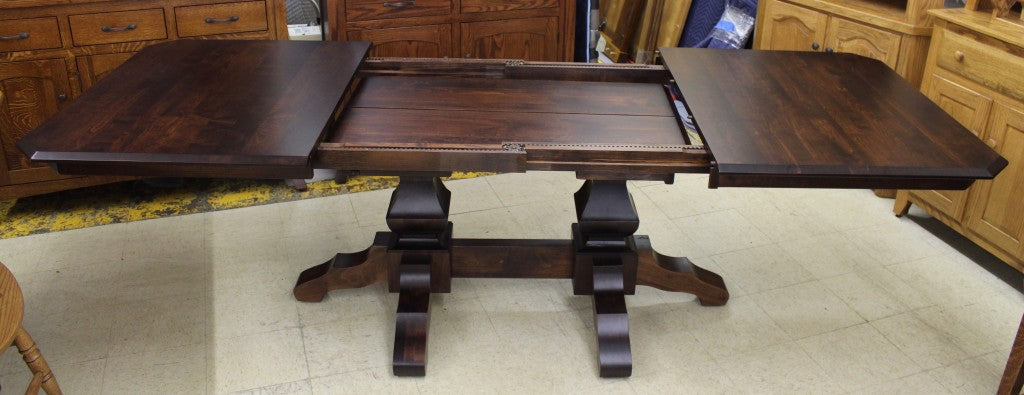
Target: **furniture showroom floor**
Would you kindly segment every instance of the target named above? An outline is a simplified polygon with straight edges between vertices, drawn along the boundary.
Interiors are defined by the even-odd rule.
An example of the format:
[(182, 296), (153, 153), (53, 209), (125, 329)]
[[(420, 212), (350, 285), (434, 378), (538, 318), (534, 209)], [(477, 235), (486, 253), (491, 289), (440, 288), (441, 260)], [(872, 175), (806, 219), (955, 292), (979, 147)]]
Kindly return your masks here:
[[(1, 240), (0, 260), (8, 265), (22, 284), (26, 302), (25, 327), (33, 334), (67, 394), (226, 393), (276, 394), (397, 392), (648, 393), (994, 393), (1024, 306), (1024, 296), (989, 272), (961, 252), (987, 262), (995, 259), (969, 247), (956, 249), (921, 226), (935, 220), (893, 217), (890, 201), (863, 190), (706, 189), (707, 175), (682, 175), (674, 185), (637, 181), (630, 186), (641, 220), (640, 234), (649, 234), (660, 253), (692, 257), (695, 263), (722, 275), (733, 297), (725, 307), (701, 307), (692, 296), (639, 287), (636, 296), (627, 296), (635, 364), (630, 379), (598, 379), (591, 296), (573, 296), (570, 280), (455, 280), (451, 294), (433, 296), (427, 378), (395, 378), (390, 371), (396, 297), (381, 286), (330, 293), (322, 303), (297, 303), (290, 293), (299, 272), (340, 252), (361, 250), (371, 243), (374, 232), (385, 229), (384, 216), (391, 189)], [(568, 238), (574, 217), (571, 194), (582, 184), (570, 173), (505, 174), (450, 182), (455, 237)], [(31, 378), (17, 352), (9, 350), (2, 359), (3, 389), (20, 389)]]

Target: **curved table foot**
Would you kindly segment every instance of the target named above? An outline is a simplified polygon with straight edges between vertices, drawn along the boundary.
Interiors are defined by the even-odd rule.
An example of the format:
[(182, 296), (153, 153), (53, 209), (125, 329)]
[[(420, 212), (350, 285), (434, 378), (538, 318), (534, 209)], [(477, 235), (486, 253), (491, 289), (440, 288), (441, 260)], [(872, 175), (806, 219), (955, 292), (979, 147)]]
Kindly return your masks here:
[(428, 327), (429, 329), (430, 286), (431, 272), (429, 264), (402, 264), (400, 268), (400, 284), (399, 299), (396, 318), (396, 326), (393, 356), (393, 374), (397, 376), (425, 376)]
[(593, 275), (595, 291), (593, 296), (595, 320), (595, 328), (597, 333), (600, 373), (600, 377), (630, 377), (632, 369), (632, 360), (629, 333), (628, 315), (625, 300), (623, 286), (623, 275), (621, 265), (613, 266), (595, 266)]
[(702, 306), (720, 306), (726, 304), (729, 298), (729, 293), (721, 277), (717, 274), (693, 264), (688, 258), (667, 256), (654, 251), (647, 236), (636, 236), (635, 240), (639, 255), (638, 261), (637, 284), (649, 286), (666, 291), (690, 293), (696, 295)]
[(387, 268), (385, 256), (387, 248), (387, 232), (382, 232), (377, 234), (373, 245), (363, 251), (352, 253), (338, 253), (333, 259), (305, 270), (301, 273), (293, 290), (293, 294), (297, 300), (307, 302), (320, 302), (328, 291), (339, 289), (360, 288), (374, 284), (387, 282)]

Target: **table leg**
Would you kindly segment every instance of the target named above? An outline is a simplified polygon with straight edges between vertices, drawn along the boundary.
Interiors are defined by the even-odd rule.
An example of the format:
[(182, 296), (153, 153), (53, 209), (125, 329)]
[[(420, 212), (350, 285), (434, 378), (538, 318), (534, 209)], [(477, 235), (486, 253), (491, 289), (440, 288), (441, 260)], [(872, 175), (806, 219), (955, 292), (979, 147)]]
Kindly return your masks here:
[(396, 326), (393, 355), (393, 374), (397, 376), (425, 376), (427, 338), (429, 323), (430, 292), (431, 274), (429, 262), (425, 264), (411, 263), (402, 263), (400, 270), (399, 279), (400, 285), (398, 306), (396, 316)]
[(575, 294), (593, 294), (595, 327), (597, 334), (600, 377), (627, 377), (631, 375), (632, 361), (629, 334), (628, 315), (624, 296), (635, 292), (638, 257), (633, 235), (639, 226), (639, 220), (624, 180), (611, 181), (603, 180), (587, 180), (575, 196), (578, 223), (572, 226), (575, 253), (574, 257), (573, 284)]
[(576, 295), (593, 295), (600, 373), (601, 377), (626, 377), (631, 374), (632, 362), (625, 295), (634, 294), (636, 285), (645, 285), (668, 291), (694, 294), (703, 306), (717, 306), (727, 303), (729, 294), (720, 276), (695, 265), (686, 258), (664, 256), (654, 251), (647, 236), (635, 236), (639, 220), (624, 181), (588, 180), (575, 195), (578, 222), (572, 225), (572, 240), (453, 239), (448, 214), (450, 194), (437, 177), (404, 177), (392, 196), (387, 216), (389, 232), (379, 232), (371, 246), (361, 252), (337, 254), (332, 260), (303, 271), (293, 292), (299, 301), (317, 302), (330, 290), (362, 287), (373, 284), (387, 283), (390, 291), (400, 293), (396, 317), (393, 371), (396, 376), (425, 376), (430, 293), (450, 292), (451, 277), (494, 278), (570, 278)]

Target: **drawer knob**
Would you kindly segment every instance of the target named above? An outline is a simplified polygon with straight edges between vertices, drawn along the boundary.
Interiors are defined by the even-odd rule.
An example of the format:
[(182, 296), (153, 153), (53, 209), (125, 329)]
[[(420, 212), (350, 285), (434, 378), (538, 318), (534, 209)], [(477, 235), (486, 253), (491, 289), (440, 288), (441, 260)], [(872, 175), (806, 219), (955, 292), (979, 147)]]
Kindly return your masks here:
[(10, 41), (28, 39), (31, 35), (27, 32), (21, 32), (19, 33), (14, 35), (4, 36), (0, 36), (0, 41)]
[(57, 95), (57, 97), (58, 101), (62, 102), (67, 100), (68, 98), (67, 94), (65, 93), (61, 93)]
[(100, 30), (104, 32), (113, 32), (128, 31), (135, 30), (138, 26), (135, 24), (129, 24), (129, 25), (118, 27), (102, 26)]
[(834, 53), (834, 49), (830, 47), (829, 47), (825, 49), (825, 52), (828, 53)]
[(415, 5), (415, 0), (406, 0), (408, 1), (394, 2), (384, 2), (383, 5), (384, 7), (397, 8), (401, 8)]
[(957, 62), (963, 62), (965, 57), (965, 55), (961, 50), (960, 52), (959, 50), (954, 53), (954, 57)]
[(813, 42), (811, 45), (812, 50), (816, 50), (820, 49), (820, 44), (816, 42)]
[(220, 23), (236, 22), (241, 18), (238, 16), (229, 16), (231, 17), (223, 18), (217, 18), (209, 17), (205, 18), (205, 23), (211, 24)]

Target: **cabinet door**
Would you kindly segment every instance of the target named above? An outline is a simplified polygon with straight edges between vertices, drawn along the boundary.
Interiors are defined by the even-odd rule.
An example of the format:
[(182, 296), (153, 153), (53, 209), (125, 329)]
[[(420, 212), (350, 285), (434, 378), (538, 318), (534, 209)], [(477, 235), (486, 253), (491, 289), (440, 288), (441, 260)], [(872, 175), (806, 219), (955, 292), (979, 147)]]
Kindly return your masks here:
[(758, 49), (809, 51), (823, 49), (828, 16), (822, 13), (780, 1), (769, 0), (764, 11), (764, 21), (758, 23), (765, 23), (758, 41)]
[(837, 52), (852, 53), (879, 60), (883, 62), (891, 68), (895, 68), (898, 61), (901, 35), (861, 24), (841, 18), (832, 18), (829, 22), (825, 40), (826, 50), (830, 49)]
[(560, 61), (560, 51), (558, 43), (558, 17), (542, 17), (535, 18), (517, 19), (463, 23), (461, 27), (461, 41), (462, 57), (470, 58), (520, 59), (534, 61)]
[[(941, 108), (976, 135), (980, 135), (985, 128), (992, 104), (992, 99), (982, 94), (934, 74), (926, 82), (924, 93)], [(963, 215), (967, 199), (968, 191), (951, 191), (929, 190), (927, 191), (911, 191), (915, 196), (928, 203), (936, 209), (956, 221), (960, 221)]]
[(129, 59), (135, 53), (115, 53), (108, 54), (85, 56), (76, 57), (76, 61), (80, 75), (82, 90), (84, 91), (88, 89), (94, 84)]
[(421, 57), (438, 58), (451, 56), (452, 50), (452, 38), (450, 25), (432, 25), (428, 26), (421, 26), (355, 31), (347, 32), (347, 39), (354, 41), (369, 41), (373, 44), (368, 56), (381, 57)]
[(1016, 109), (997, 103), (993, 107), (992, 113), (986, 133), (983, 137), (987, 143), (1009, 161), (1009, 165), (993, 180), (976, 182), (976, 192), (972, 198), (972, 209), (967, 225), (969, 229), (994, 245), (1012, 254), (1024, 252), (1024, 211), (1021, 206), (1024, 196), (1024, 109)]
[(42, 164), (31, 164), (16, 146), (18, 140), (55, 113), (66, 104), (70, 90), (65, 61), (57, 59), (6, 63), (0, 63), (0, 149), (0, 185), (32, 182), (60, 178), (54, 171)]

